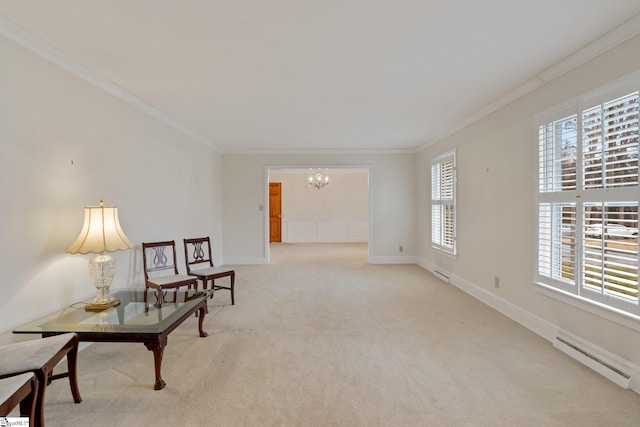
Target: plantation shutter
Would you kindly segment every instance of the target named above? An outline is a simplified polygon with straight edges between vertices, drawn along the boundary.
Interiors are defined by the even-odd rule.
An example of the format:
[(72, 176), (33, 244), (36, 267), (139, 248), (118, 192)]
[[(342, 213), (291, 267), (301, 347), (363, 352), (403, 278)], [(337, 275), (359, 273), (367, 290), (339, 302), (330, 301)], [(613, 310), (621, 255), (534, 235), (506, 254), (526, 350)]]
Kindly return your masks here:
[(601, 295), (607, 295), (634, 302), (638, 302), (638, 202), (584, 202), (585, 234), (582, 264), (582, 284), (585, 290)]
[[(608, 201), (584, 203), (583, 210), (584, 247), (582, 255), (581, 283), (585, 290), (604, 296), (611, 296), (633, 302), (638, 302), (638, 246), (637, 241), (638, 219), (638, 205), (637, 198), (633, 201), (615, 200), (616, 193), (608, 193)], [(582, 113), (583, 173), (583, 187), (586, 191), (607, 190), (638, 186), (638, 153), (639, 93), (635, 92), (587, 109)]]
[(639, 93), (635, 92), (626, 96), (610, 101), (584, 111), (582, 115), (584, 189), (624, 187), (638, 185), (638, 147)]
[(603, 305), (640, 315), (638, 283), (640, 260), (638, 237), (639, 185), (639, 152), (640, 94), (635, 83), (634, 91), (626, 91), (626, 87), (615, 88), (610, 95), (600, 92), (586, 97), (569, 107), (564, 106), (553, 112), (540, 114), (538, 121), (537, 243), (537, 282), (549, 285)]
[(539, 192), (550, 192), (574, 190), (576, 186), (577, 126), (577, 116), (574, 115), (539, 127)]
[(432, 165), (431, 175), (432, 179), (432, 246), (437, 249), (453, 254), (455, 254), (456, 249), (455, 220), (455, 153), (450, 153), (438, 158)]

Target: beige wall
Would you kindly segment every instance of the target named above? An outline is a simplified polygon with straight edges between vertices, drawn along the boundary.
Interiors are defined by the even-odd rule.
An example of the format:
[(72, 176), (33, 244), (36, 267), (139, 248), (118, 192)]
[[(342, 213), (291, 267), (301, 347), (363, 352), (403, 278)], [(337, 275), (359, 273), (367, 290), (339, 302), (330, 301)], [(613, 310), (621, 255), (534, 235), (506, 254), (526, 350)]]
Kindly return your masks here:
[[(636, 37), (622, 45), (605, 53), (582, 66), (550, 82), (520, 99), (421, 152), (419, 157), (418, 180), (419, 256), (423, 265), (431, 268), (438, 266), (452, 272), (461, 287), (467, 287), (487, 301), (516, 315), (511, 316), (529, 323), (550, 335), (556, 330), (565, 330), (626, 361), (640, 365), (640, 323), (636, 320), (605, 316), (602, 311), (594, 314), (541, 294), (538, 287), (533, 285), (535, 252), (535, 226), (534, 187), (537, 141), (535, 135), (534, 114), (587, 92), (636, 70), (640, 69), (640, 37)], [(458, 173), (458, 258), (454, 259), (439, 255), (430, 247), (429, 170), (432, 158), (450, 149), (457, 149)], [(494, 276), (500, 276), (500, 289), (494, 288)]]
[(215, 252), (221, 256), (221, 156), (209, 148), (189, 138), (40, 57), (0, 36), (0, 169), (1, 194), (0, 213), (0, 257), (2, 276), (0, 283), (0, 341), (17, 339), (7, 332), (16, 326), (96, 294), (88, 279), (87, 266), (90, 255), (66, 255), (65, 250), (79, 232), (83, 219), (83, 206), (97, 204), (100, 199), (119, 207), (121, 226), (137, 247), (133, 250), (115, 252), (119, 270), (113, 287), (132, 287), (143, 286), (139, 246), (140, 242), (207, 235), (216, 236)]

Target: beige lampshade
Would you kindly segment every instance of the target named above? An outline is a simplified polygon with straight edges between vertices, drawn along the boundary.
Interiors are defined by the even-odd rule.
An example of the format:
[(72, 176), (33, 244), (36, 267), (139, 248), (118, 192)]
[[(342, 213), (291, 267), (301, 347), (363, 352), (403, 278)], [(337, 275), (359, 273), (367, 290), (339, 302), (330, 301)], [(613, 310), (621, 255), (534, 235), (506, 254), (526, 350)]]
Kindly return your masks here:
[(100, 206), (93, 206), (85, 207), (85, 214), (84, 223), (81, 232), (72, 244), (67, 248), (66, 252), (72, 254), (102, 253), (133, 248), (134, 246), (124, 233), (119, 223), (117, 207), (109, 206), (103, 206), (103, 201), (100, 201)]

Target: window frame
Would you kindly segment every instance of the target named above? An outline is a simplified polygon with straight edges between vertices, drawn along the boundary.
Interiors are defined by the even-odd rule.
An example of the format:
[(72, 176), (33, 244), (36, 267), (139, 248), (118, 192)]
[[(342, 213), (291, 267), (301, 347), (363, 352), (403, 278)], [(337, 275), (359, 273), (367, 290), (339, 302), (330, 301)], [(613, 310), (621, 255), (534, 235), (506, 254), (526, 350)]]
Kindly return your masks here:
[[(587, 220), (593, 218), (587, 215), (587, 208), (599, 203), (619, 208), (625, 203), (632, 202), (632, 218), (635, 211), (635, 226), (638, 227), (638, 212), (640, 208), (640, 177), (633, 185), (617, 187), (588, 188), (584, 160), (589, 158), (583, 151), (585, 142), (582, 132), (588, 118), (585, 114), (597, 105), (610, 103), (634, 92), (640, 98), (640, 72), (635, 72), (627, 76), (536, 115), (535, 120), (535, 153), (536, 173), (534, 194), (536, 258), (534, 268), (534, 283), (552, 291), (556, 291), (582, 302), (586, 302), (588, 306), (597, 307), (640, 320), (640, 297), (624, 298), (605, 291), (606, 283), (602, 283), (602, 292), (591, 292), (586, 283), (587, 267), (591, 267), (588, 257), (589, 243), (587, 235)], [(544, 173), (541, 144), (542, 127), (557, 123), (572, 116), (576, 119), (575, 188), (557, 189), (557, 183), (552, 183)], [(544, 257), (563, 257), (568, 246), (562, 236), (563, 226), (571, 215), (564, 216), (563, 212), (570, 212), (573, 205), (574, 222), (573, 235), (572, 262), (573, 276), (571, 280), (565, 280), (552, 274), (546, 275), (541, 273)], [(559, 246), (560, 255), (550, 255), (543, 252), (542, 237), (546, 231), (550, 237), (551, 245)], [(559, 223), (550, 219), (548, 230), (543, 229), (543, 210), (546, 206), (549, 217), (561, 218)], [(640, 272), (640, 256), (637, 243), (631, 266)], [(603, 267), (608, 263), (604, 254), (600, 262)], [(554, 139), (554, 150), (559, 151), (559, 143)], [(553, 269), (557, 259), (549, 261), (549, 266)], [(562, 183), (560, 187), (564, 186), (564, 177), (559, 177)], [(640, 112), (636, 112), (635, 117), (640, 119)], [(636, 131), (636, 138), (640, 138), (640, 132)], [(634, 174), (640, 175), (637, 166)], [(602, 235), (602, 242), (609, 241)], [(561, 262), (563, 271), (567, 265)], [(636, 145), (635, 151), (640, 150)], [(602, 170), (607, 171), (605, 165)], [(601, 176), (606, 177), (604, 171)]]
[[(431, 164), (431, 204), (431, 247), (435, 250), (453, 257), (457, 257), (457, 167), (456, 150), (450, 150), (432, 159)], [(434, 180), (435, 167), (439, 169), (441, 179), (443, 169), (446, 169), (449, 162), (451, 162), (451, 178), (445, 182), (442, 179)], [(444, 211), (448, 205), (451, 207), (451, 216), (448, 222)], [(442, 242), (447, 239), (445, 230), (448, 225), (451, 230), (451, 234), (448, 239), (450, 243)], [(442, 193), (451, 192), (450, 197), (442, 197)], [(435, 233), (440, 229), (440, 236), (436, 238)], [(434, 213), (435, 209), (439, 211), (436, 219)]]

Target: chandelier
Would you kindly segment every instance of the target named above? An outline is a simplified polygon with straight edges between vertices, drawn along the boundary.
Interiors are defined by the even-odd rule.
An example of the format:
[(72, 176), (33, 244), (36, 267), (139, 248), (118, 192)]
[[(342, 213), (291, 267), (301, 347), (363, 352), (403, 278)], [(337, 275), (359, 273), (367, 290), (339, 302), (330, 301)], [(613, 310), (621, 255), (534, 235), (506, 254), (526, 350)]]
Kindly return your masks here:
[(321, 170), (317, 168), (316, 173), (309, 177), (309, 186), (313, 189), (320, 190), (324, 188), (329, 185), (329, 177), (325, 174), (323, 174)]

